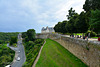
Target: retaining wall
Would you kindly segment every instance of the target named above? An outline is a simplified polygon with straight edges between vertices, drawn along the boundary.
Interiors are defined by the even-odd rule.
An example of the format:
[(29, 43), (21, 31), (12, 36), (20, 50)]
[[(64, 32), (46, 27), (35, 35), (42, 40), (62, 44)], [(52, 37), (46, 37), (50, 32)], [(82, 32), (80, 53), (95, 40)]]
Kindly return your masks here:
[(43, 37), (41, 38), (50, 38), (56, 41), (66, 48), (68, 50), (73, 54), (80, 59), (90, 67), (100, 67), (100, 42), (92, 41), (87, 41), (82, 39), (78, 39), (67, 37), (65, 37), (59, 34), (42, 34), (38, 36), (42, 36), (39, 38)]

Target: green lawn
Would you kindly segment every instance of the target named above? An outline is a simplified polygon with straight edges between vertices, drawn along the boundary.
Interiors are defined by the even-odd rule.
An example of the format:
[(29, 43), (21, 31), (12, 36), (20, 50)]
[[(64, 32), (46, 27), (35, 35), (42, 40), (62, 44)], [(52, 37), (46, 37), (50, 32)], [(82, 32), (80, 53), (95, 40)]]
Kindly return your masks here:
[(90, 37), (93, 38), (98, 39), (98, 37)]
[(62, 46), (58, 43), (50, 39), (46, 39), (46, 42), (43, 48), (39, 59), (36, 65), (36, 67), (87, 67), (87, 65), (85, 64), (79, 59), (72, 54)]
[[(82, 33), (77, 33), (76, 35), (81, 35), (82, 37)], [(73, 34), (75, 35), (75, 33)]]

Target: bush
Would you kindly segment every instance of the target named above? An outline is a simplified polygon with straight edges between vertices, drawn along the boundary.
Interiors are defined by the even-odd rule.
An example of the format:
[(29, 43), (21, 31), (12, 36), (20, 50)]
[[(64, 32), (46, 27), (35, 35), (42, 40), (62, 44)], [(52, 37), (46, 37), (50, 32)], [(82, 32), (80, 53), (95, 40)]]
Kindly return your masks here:
[[(26, 57), (26, 61), (24, 65), (21, 67), (32, 67), (33, 64), (37, 56), (40, 49), (44, 42), (44, 39), (35, 39), (35, 41), (28, 41), (24, 43), (25, 51)], [(27, 47), (28, 47), (28, 48), (27, 49)]]
[(15, 54), (15, 52), (6, 46), (6, 44), (2, 45), (0, 45), (0, 67), (4, 67), (12, 62)]

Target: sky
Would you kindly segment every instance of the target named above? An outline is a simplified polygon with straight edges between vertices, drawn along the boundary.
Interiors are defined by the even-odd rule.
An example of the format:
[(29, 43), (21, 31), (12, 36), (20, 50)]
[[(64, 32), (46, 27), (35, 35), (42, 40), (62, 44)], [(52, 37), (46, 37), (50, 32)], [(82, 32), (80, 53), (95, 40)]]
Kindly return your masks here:
[(82, 12), (84, 10), (82, 9), (83, 7), (84, 2), (85, 4), (85, 0), (0, 0), (0, 32), (24, 32), (28, 30), (29, 29), (35, 29), (36, 31), (36, 33), (40, 33), (43, 26), (44, 27), (48, 27), (46, 26), (52, 27), (56, 26), (54, 25), (61, 21), (67, 20), (66, 14), (67, 15), (68, 15), (68, 11), (72, 6), (74, 10), (78, 13)]

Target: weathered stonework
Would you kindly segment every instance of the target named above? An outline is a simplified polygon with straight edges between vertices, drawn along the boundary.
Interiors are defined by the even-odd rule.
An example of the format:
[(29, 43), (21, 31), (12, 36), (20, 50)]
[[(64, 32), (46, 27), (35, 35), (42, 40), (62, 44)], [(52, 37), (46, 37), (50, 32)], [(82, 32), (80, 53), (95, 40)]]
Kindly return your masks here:
[(100, 43), (89, 41), (84, 40), (82, 39), (78, 39), (67, 37), (61, 36), (63, 35), (55, 34), (39, 34), (41, 35), (37, 35), (39, 39), (39, 37), (42, 38), (40, 37), (45, 38), (50, 38), (58, 42), (59, 43), (72, 53), (77, 57), (80, 59), (90, 67), (100, 67)]

